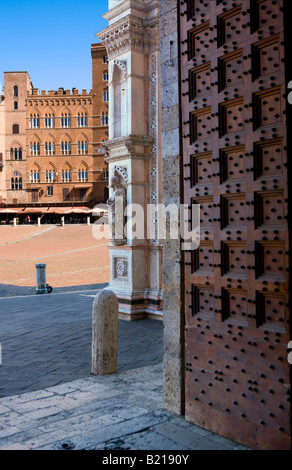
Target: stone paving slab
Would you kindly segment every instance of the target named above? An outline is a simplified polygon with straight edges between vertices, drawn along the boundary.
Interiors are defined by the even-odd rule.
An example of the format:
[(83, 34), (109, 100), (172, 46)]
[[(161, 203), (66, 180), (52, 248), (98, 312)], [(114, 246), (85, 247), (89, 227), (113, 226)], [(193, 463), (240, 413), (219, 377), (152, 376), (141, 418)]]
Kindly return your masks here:
[(175, 415), (163, 409), (163, 367), (161, 363), (156, 365), (105, 376), (98, 376), (81, 379), (59, 386), (18, 396), (0, 398), (0, 450), (102, 450), (106, 451), (129, 450), (244, 450), (244, 447), (186, 422), (183, 418)]
[[(0, 397), (14, 395), (58, 385), (80, 378), (88, 377), (91, 372), (92, 308), (95, 294), (105, 285), (98, 285), (91, 291), (63, 292), (62, 293), (37, 296), (0, 298), (0, 342), (2, 346), (2, 365), (0, 365)], [(158, 320), (144, 320), (137, 322), (130, 322), (119, 320), (118, 367), (119, 371), (157, 364), (163, 360), (163, 323)]]

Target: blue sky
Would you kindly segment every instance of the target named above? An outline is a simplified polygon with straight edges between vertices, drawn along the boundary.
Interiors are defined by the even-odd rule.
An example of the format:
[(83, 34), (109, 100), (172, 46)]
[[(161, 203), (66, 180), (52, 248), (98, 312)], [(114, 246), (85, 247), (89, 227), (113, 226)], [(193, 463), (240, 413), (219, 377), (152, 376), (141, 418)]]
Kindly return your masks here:
[(88, 90), (92, 87), (91, 44), (99, 41), (95, 34), (107, 27), (107, 21), (101, 16), (108, 11), (108, 0), (84, 0), (80, 2), (73, 0), (44, 0), (40, 1), (0, 0), (0, 83), (3, 88), (5, 71), (27, 71), (35, 88), (42, 90), (55, 90), (60, 87), (67, 89), (75, 88)]

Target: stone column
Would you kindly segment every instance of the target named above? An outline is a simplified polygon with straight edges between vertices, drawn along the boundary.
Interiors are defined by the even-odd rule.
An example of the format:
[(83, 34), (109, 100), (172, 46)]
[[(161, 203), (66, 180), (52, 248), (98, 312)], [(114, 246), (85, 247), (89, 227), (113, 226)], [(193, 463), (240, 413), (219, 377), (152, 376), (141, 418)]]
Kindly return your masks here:
[(41, 219), (42, 218), (38, 217), (38, 226), (41, 226)]
[(17, 224), (17, 219), (15, 218), (14, 217), (13, 222), (14, 226), (18, 225)]
[[(127, 210), (126, 217), (126, 244), (116, 243), (111, 238), (110, 253), (111, 275), (109, 288), (118, 296), (120, 317), (127, 320), (135, 320), (151, 316), (162, 319), (162, 299), (161, 268), (162, 248), (158, 236), (150, 237), (148, 228), (153, 223), (148, 220), (148, 205), (159, 203), (159, 171), (157, 162), (160, 149), (158, 116), (160, 107), (159, 84), (158, 79), (159, 69), (159, 46), (158, 35), (159, 13), (156, 2), (141, 1), (137, 2), (130, 0), (129, 5), (130, 11), (124, 7), (120, 10), (114, 6), (121, 2), (110, 2), (110, 10), (104, 17), (109, 19), (109, 27), (97, 35), (107, 50), (109, 62), (109, 88), (110, 92), (109, 139), (104, 144), (107, 154), (106, 160), (109, 165), (110, 181), (117, 174), (126, 193)], [(113, 191), (110, 189), (110, 200), (113, 200)]]
[(37, 281), (36, 294), (45, 294), (47, 293), (46, 280), (46, 264), (36, 264), (36, 277)]
[[(164, 205), (172, 204), (180, 210), (181, 199), (180, 115), (179, 92), (179, 68), (177, 22), (177, 0), (160, 1), (160, 56), (161, 78), (162, 148), (162, 172), (163, 176), (162, 195), (162, 201)], [(164, 406), (170, 411), (180, 414), (184, 411), (184, 365), (183, 361), (184, 327), (183, 306), (182, 302), (181, 283), (183, 283), (183, 272), (181, 268), (182, 254), (179, 240), (166, 239), (164, 244), (163, 267), (163, 297), (164, 319), (164, 343), (165, 347), (164, 362)]]
[(65, 218), (63, 215), (61, 218), (61, 225), (64, 226), (65, 224)]
[(95, 298), (93, 306), (92, 325), (92, 366), (91, 371), (93, 375), (105, 375), (115, 373), (117, 369), (118, 337), (118, 308), (119, 310), (118, 300), (115, 294), (111, 291), (106, 289), (98, 292)]
[(87, 217), (87, 225), (90, 225), (90, 217)]

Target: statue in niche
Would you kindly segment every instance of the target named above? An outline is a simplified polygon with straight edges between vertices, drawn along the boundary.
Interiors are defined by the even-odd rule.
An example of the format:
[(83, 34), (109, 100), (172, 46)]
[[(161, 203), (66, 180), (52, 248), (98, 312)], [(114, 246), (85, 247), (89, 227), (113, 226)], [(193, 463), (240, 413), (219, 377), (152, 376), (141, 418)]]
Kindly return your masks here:
[(127, 242), (124, 231), (126, 221), (125, 217), (126, 199), (127, 201), (126, 193), (126, 189), (122, 182), (122, 178), (120, 174), (115, 170), (114, 175), (111, 180), (110, 187), (113, 191), (112, 195), (107, 201), (108, 210), (109, 214), (110, 232), (110, 242), (114, 245), (118, 246), (125, 245)]

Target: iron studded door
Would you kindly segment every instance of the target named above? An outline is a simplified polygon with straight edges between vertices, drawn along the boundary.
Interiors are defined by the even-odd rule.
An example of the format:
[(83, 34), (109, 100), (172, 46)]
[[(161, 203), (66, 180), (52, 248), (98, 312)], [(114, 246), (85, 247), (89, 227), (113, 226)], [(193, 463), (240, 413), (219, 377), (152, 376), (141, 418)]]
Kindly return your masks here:
[(290, 449), (290, 408), (289, 395), (290, 373), (287, 357), (287, 346), (289, 342), (288, 284), (287, 167), (287, 154), (283, 2), (268, 0), (219, 1), (213, 0), (180, 1), (181, 86), (185, 201), (191, 209), (192, 204), (200, 204), (201, 240), (199, 250), (186, 252), (185, 274), (186, 282), (186, 362), (185, 367), (186, 419), (203, 427), (255, 449)]

